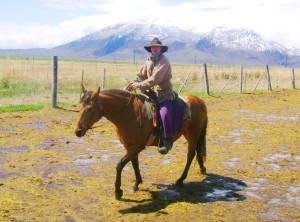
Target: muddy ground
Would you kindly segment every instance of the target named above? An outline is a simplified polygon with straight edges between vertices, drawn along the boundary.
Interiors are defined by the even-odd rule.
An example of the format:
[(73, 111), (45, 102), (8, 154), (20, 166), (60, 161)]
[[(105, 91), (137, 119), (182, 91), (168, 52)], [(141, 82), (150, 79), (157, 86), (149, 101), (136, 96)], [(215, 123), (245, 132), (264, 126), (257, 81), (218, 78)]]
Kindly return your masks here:
[(115, 167), (125, 151), (117, 139), (114, 126), (105, 120), (100, 121), (95, 128), (83, 138), (77, 138), (73, 132), (78, 113), (68, 109), (46, 109), (41, 111), (5, 113), (0, 113), (0, 221), (158, 221), (300, 221), (300, 90), (285, 90), (283, 91), (213, 97), (205, 99), (208, 108), (209, 120), (207, 139), (207, 175), (202, 175), (196, 162), (192, 164), (187, 180), (182, 188), (171, 186), (183, 171), (186, 155), (186, 143), (183, 138), (176, 142), (169, 155), (160, 155), (154, 147), (149, 147), (140, 154), (140, 167), (144, 182), (138, 192), (133, 192), (134, 173), (130, 163), (123, 170), (122, 185), (124, 195), (121, 201), (115, 200), (114, 193)]

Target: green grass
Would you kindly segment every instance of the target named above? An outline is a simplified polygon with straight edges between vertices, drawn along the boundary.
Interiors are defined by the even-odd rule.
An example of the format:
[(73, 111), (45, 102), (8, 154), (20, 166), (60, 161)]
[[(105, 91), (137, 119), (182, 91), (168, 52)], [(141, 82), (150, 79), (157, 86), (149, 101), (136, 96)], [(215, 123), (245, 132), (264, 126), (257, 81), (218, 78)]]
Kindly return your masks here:
[(3, 78), (0, 85), (0, 97), (12, 97), (20, 95), (35, 93), (37, 93), (39, 89), (39, 85), (37, 82), (29, 81), (23, 81), (11, 82), (10, 80), (6, 79)]
[(7, 112), (25, 111), (34, 111), (43, 109), (46, 106), (42, 104), (27, 104), (25, 105), (10, 105), (2, 107), (0, 107), (0, 113)]

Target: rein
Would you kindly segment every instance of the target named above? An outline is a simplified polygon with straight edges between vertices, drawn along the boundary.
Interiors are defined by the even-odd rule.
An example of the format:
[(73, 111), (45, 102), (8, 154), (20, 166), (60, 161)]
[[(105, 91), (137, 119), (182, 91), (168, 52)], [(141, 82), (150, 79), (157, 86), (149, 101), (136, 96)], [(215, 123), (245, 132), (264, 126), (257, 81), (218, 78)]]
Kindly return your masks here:
[(91, 129), (98, 128), (103, 126), (107, 124), (109, 121), (106, 122), (102, 124), (103, 125), (95, 126), (89, 129)]
[[(91, 111), (87, 111), (87, 112), (91, 112), (88, 120), (87, 123), (82, 125), (82, 126), (87, 132), (90, 129), (98, 128), (103, 126), (109, 122), (109, 121), (106, 122), (100, 125), (96, 126), (90, 127), (90, 123), (96, 111), (96, 109), (100, 109), (98, 107), (94, 107), (92, 104), (92, 108)], [(131, 93), (127, 104), (125, 105), (127, 106), (129, 105), (131, 100), (134, 96), (134, 98), (139, 98), (139, 95), (135, 89), (134, 93)], [(100, 100), (97, 102), (95, 103), (100, 103)]]

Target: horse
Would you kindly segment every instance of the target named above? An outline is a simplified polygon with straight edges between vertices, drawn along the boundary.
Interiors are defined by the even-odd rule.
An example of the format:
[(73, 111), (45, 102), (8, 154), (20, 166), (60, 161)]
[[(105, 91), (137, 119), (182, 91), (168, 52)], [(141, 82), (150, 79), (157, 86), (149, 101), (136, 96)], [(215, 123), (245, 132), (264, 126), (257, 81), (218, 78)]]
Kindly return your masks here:
[[(141, 94), (136, 94), (127, 90), (115, 89), (100, 90), (100, 86), (97, 91), (88, 91), (82, 86), (83, 95), (80, 101), (79, 108), (79, 118), (76, 125), (75, 133), (77, 137), (83, 137), (88, 130), (94, 126), (92, 125), (104, 117), (114, 124), (120, 141), (124, 146), (126, 150), (126, 154), (121, 158), (116, 167), (115, 192), (115, 199), (120, 200), (124, 194), (121, 188), (121, 177), (122, 171), (126, 164), (131, 161), (134, 171), (136, 179), (133, 188), (134, 191), (138, 191), (139, 185), (143, 182), (139, 167), (139, 163), (138, 154), (148, 146), (158, 146), (160, 134), (154, 125), (153, 120), (149, 119), (143, 98), (146, 98)], [(208, 120), (207, 113), (207, 109), (205, 104), (199, 97), (191, 95), (180, 95), (189, 103), (191, 111), (191, 120), (183, 120), (182, 131), (174, 136), (174, 142), (183, 135), (188, 142), (188, 148), (186, 165), (182, 174), (174, 185), (181, 186), (186, 178), (191, 164), (196, 154), (201, 173), (205, 175), (206, 171), (204, 164), (206, 157), (206, 132)]]

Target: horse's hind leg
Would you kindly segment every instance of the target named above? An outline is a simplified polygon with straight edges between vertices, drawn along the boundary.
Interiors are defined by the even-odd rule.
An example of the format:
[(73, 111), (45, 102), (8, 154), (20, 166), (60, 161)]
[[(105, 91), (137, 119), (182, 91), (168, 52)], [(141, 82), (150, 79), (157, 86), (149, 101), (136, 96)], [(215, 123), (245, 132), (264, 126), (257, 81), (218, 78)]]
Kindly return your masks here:
[(139, 184), (143, 183), (142, 182), (142, 179), (139, 168), (139, 163), (138, 156), (136, 157), (131, 160), (133, 168), (134, 168), (134, 172), (135, 172), (136, 179), (133, 189), (134, 191), (138, 191), (139, 190), (139, 186), (138, 188)]
[(195, 150), (191, 151), (190, 148), (187, 155), (187, 160), (184, 171), (183, 172), (183, 173), (180, 178), (176, 181), (176, 185), (178, 186), (182, 186), (183, 185), (183, 181), (187, 178), (188, 172), (193, 159), (194, 159), (195, 155)]

